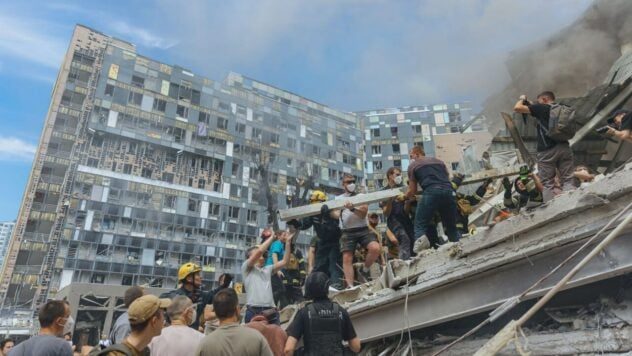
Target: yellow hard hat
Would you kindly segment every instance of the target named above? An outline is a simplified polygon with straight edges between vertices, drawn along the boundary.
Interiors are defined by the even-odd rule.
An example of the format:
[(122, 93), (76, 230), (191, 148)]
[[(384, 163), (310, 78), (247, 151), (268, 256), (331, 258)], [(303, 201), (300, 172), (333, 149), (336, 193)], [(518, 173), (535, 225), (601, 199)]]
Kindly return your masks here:
[(191, 262), (183, 264), (179, 269), (178, 274), (178, 280), (180, 281), (186, 279), (187, 276), (193, 273), (199, 272), (202, 270), (200, 266), (194, 263)]
[(311, 195), (310, 198), (310, 203), (312, 204), (317, 203), (321, 203), (326, 201), (327, 200), (327, 196), (326, 195), (323, 191), (319, 190), (314, 190)]

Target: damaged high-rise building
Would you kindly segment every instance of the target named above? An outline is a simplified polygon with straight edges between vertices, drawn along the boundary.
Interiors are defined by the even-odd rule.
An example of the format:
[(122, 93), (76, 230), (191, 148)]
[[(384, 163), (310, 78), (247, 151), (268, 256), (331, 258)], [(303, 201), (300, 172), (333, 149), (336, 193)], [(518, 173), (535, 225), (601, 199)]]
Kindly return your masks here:
[[(222, 271), (239, 275), (246, 247), (253, 244), (263, 226), (276, 223), (275, 210), (302, 203), (309, 189), (316, 184), (333, 193), (338, 189), (340, 176), (345, 172), (362, 177), (361, 133), (354, 116), (234, 73), (222, 82), (213, 81), (176, 66), (167, 65), (139, 55), (132, 44), (108, 36), (83, 26), (77, 25), (56, 82), (37, 152), (7, 255), (0, 284), (0, 297), (5, 308), (30, 308), (55, 295), (59, 289), (72, 283), (139, 284), (168, 288), (175, 287), (178, 266), (185, 262), (196, 261), (203, 267), (205, 281), (213, 281)], [(303, 243), (309, 238), (302, 233)]]

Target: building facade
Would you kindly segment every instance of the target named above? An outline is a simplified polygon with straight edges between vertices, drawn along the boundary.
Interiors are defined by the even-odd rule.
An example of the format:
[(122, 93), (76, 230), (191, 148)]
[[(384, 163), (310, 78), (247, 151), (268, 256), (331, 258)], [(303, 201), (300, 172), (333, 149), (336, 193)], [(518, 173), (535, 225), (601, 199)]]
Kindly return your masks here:
[(11, 238), (11, 235), (15, 225), (15, 222), (0, 222), (0, 267), (5, 262), (6, 251)]
[[(57, 79), (32, 170), (16, 224), (16, 231), (9, 247), (0, 285), (0, 295), (5, 307), (33, 308), (71, 283), (119, 284), (123, 285), (146, 284), (154, 287), (171, 288), (175, 286), (178, 266), (192, 260), (202, 265), (205, 281), (214, 281), (220, 273), (229, 272), (239, 276), (245, 250), (254, 244), (262, 228), (275, 222), (268, 220), (268, 212), (302, 203), (310, 188), (318, 185), (333, 195), (339, 190), (341, 175), (346, 172), (362, 178), (362, 136), (355, 115), (334, 109), (232, 72), (222, 83), (199, 76), (184, 68), (165, 64), (139, 55), (133, 45), (82, 26), (77, 25)], [(298, 241), (308, 241), (307, 231)]]
[(442, 104), (384, 109), (360, 112), (355, 113), (361, 121), (365, 141), (364, 164), (366, 182), (369, 190), (378, 189), (384, 186), (385, 172), (392, 166), (398, 166), (405, 172), (409, 164), (408, 151), (415, 145), (421, 146), (429, 156), (436, 156), (434, 137), (439, 134), (459, 133), (463, 125), (471, 119), (471, 108), (468, 102), (452, 104)]

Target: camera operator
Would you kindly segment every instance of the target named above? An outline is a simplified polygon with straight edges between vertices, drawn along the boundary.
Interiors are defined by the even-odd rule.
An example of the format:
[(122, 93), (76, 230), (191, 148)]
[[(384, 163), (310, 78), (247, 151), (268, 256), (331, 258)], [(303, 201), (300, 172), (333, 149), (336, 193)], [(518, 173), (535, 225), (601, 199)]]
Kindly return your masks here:
[(631, 133), (632, 129), (632, 112), (628, 110), (617, 110), (614, 114), (612, 119), (608, 120), (609, 125), (606, 134), (614, 136), (622, 140), (627, 140), (628, 142), (632, 142), (632, 137)]

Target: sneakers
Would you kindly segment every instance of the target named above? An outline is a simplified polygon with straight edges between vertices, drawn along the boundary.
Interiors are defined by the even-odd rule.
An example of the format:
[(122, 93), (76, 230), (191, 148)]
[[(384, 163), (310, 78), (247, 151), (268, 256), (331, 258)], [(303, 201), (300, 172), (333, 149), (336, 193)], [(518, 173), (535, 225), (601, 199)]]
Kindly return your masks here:
[(419, 254), (422, 250), (429, 249), (430, 247), (430, 242), (426, 235), (422, 235), (422, 236), (418, 238), (415, 242), (413, 247), (413, 251), (417, 254)]

